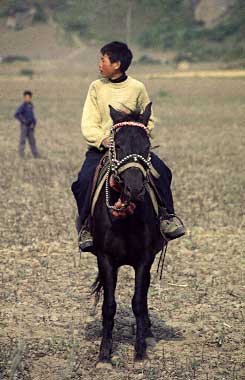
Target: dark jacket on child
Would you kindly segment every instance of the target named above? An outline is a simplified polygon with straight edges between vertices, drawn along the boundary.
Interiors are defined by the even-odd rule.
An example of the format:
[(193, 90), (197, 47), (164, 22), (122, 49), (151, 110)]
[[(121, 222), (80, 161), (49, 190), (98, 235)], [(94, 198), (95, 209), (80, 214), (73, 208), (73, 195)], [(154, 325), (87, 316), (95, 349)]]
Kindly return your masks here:
[(15, 116), (16, 119), (20, 121), (20, 123), (25, 125), (27, 126), (31, 126), (31, 125), (35, 126), (36, 124), (36, 119), (34, 113), (34, 106), (31, 102), (27, 103), (23, 102), (17, 110), (14, 116)]

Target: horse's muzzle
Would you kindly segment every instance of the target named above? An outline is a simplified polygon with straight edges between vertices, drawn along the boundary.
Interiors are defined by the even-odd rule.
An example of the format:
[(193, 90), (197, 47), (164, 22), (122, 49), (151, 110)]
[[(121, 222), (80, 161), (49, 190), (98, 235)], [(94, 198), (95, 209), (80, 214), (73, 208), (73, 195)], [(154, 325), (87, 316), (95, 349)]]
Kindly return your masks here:
[(136, 188), (131, 188), (130, 186), (126, 185), (123, 190), (121, 197), (122, 201), (126, 203), (133, 202), (142, 202), (144, 201), (145, 193), (145, 186), (142, 186), (140, 190)]

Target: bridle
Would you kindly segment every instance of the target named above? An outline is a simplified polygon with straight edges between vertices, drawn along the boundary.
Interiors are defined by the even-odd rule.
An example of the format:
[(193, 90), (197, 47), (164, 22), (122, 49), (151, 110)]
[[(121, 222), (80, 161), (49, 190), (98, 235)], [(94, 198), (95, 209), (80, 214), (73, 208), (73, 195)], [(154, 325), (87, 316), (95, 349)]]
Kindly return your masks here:
[(109, 157), (109, 164), (106, 177), (106, 189), (105, 187), (106, 195), (106, 204), (108, 208), (114, 211), (120, 211), (126, 208), (129, 205), (125, 204), (119, 208), (115, 206), (110, 204), (109, 197), (110, 199), (109, 185), (109, 181), (111, 173), (113, 173), (114, 177), (118, 183), (122, 182), (120, 175), (122, 173), (126, 170), (130, 168), (135, 168), (139, 169), (142, 173), (144, 178), (146, 179), (149, 170), (151, 166), (151, 156), (149, 151), (147, 159), (141, 155), (134, 153), (128, 155), (119, 160), (117, 158), (115, 144), (115, 134), (118, 129), (125, 126), (137, 127), (142, 128), (145, 132), (149, 139), (150, 131), (143, 123), (130, 121), (125, 121), (113, 125), (110, 131)]

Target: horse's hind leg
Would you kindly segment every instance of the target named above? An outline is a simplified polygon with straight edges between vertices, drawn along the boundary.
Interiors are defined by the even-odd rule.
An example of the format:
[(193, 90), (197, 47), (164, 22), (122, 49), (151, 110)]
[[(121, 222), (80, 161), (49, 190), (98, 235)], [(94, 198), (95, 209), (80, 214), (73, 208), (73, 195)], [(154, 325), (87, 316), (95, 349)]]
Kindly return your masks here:
[(148, 290), (150, 283), (150, 272), (151, 264), (149, 265), (143, 265), (135, 269), (135, 291), (132, 302), (132, 306), (134, 314), (136, 318), (136, 327), (137, 325), (136, 334), (136, 342), (135, 346), (136, 354), (136, 360), (143, 360), (146, 356), (146, 338), (150, 330), (150, 322), (148, 314), (147, 301), (147, 296)]
[(114, 323), (114, 318), (116, 311), (115, 291), (117, 279), (117, 268), (114, 268), (106, 257), (100, 258), (99, 256), (98, 261), (99, 271), (101, 278), (103, 286), (104, 294), (104, 299), (102, 309), (103, 325), (101, 346), (100, 347), (99, 362), (110, 362), (110, 358), (112, 349), (112, 334)]

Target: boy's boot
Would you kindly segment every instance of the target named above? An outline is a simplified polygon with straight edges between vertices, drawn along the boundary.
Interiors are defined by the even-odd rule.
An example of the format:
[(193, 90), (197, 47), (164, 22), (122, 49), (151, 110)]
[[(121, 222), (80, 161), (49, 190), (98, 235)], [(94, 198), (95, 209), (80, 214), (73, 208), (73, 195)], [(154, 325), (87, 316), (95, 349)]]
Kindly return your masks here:
[(90, 231), (89, 226), (87, 222), (83, 225), (82, 224), (79, 216), (78, 215), (76, 222), (76, 226), (78, 234), (78, 244), (80, 252), (93, 252), (93, 239)]
[(185, 228), (183, 223), (179, 217), (174, 214), (168, 214), (165, 209), (164, 211), (160, 209), (160, 229), (161, 233), (166, 240), (173, 240), (182, 236), (185, 234)]

